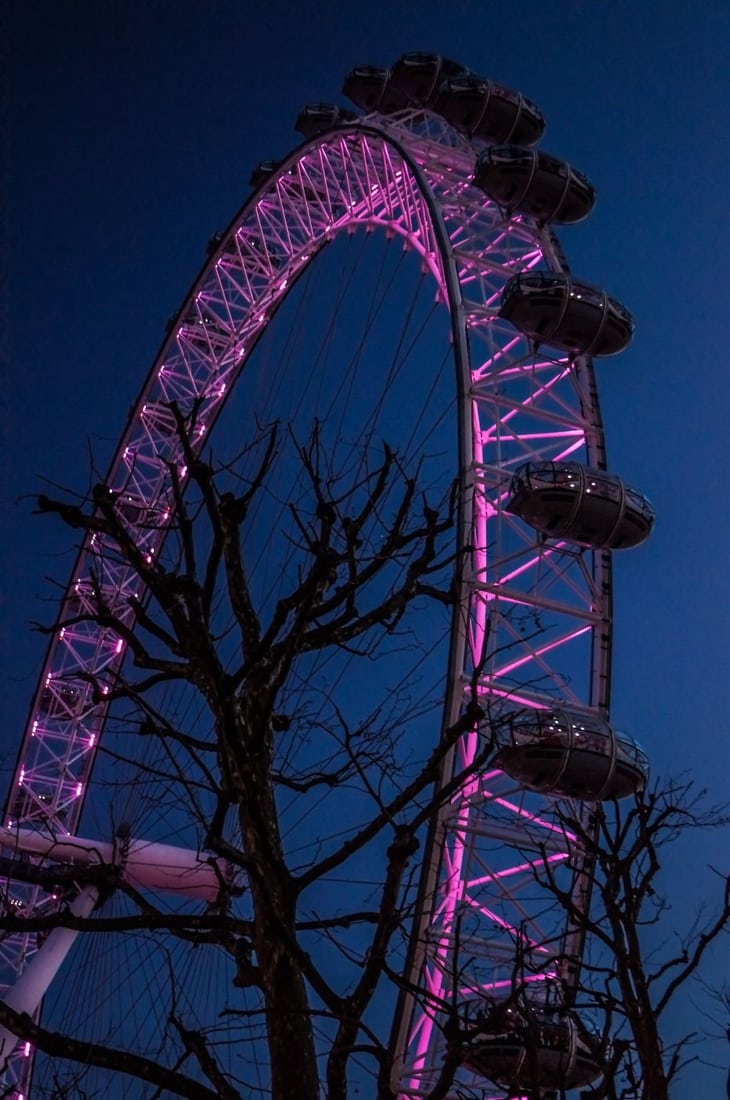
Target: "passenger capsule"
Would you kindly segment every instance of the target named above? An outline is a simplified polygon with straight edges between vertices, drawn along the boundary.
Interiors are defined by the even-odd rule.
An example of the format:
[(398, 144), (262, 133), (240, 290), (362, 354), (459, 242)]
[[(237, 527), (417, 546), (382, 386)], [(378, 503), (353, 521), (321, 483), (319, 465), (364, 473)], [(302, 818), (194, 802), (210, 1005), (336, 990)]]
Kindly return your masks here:
[(269, 180), (277, 170), (282, 161), (272, 160), (265, 160), (259, 162), (252, 171), (249, 178), (249, 185), (255, 188), (259, 188)]
[(377, 66), (360, 66), (352, 70), (345, 78), (342, 90), (345, 95), (360, 108), (368, 113), (376, 110), (387, 113), (408, 107), (408, 97), (391, 83), (390, 76), (390, 69)]
[(494, 758), (495, 765), (526, 788), (558, 796), (594, 801), (625, 798), (645, 788), (649, 768), (648, 758), (642, 748), (626, 734), (616, 731), (596, 714), (579, 714), (559, 709), (518, 711), (500, 727), (497, 736), (499, 747)]
[(390, 70), (390, 88), (404, 96), (409, 104), (424, 107), (431, 106), (444, 79), (466, 73), (464, 66), (459, 63), (435, 54), (423, 53), (410, 53), (403, 55)]
[(473, 1034), (463, 1047), (463, 1063), (467, 1069), (503, 1088), (510, 1090), (510, 1095), (557, 1090), (571, 1090), (586, 1087), (601, 1075), (602, 1068), (585, 1037), (586, 1025), (565, 1009), (530, 1003), (525, 998), (506, 1005), (490, 1004), (478, 1015)]
[(351, 111), (336, 104), (319, 103), (307, 105), (298, 115), (295, 124), (295, 130), (307, 139), (312, 138), (337, 126), (354, 120), (358, 117)]
[(518, 274), (508, 281), (503, 292), (500, 314), (537, 344), (547, 344), (577, 355), (608, 356), (618, 354), (628, 346), (633, 335), (634, 323), (631, 314), (617, 301), (601, 290), (575, 280), (565, 273), (535, 271)]
[(510, 212), (517, 212), (536, 219), (541, 223), (574, 224), (585, 218), (590, 212), (595, 202), (595, 191), (589, 180), (581, 173), (564, 162), (541, 151), (511, 145), (489, 147), (482, 152), (477, 161), (474, 182), (487, 196)]
[(466, 74), (447, 79), (441, 86), (435, 99), (433, 109), (460, 132), (487, 141), (499, 144), (513, 142), (519, 145), (532, 145), (540, 139), (544, 130), (545, 120), (536, 105), (521, 94), (479, 77)]
[(206, 248), (205, 251), (207, 256), (213, 255), (217, 250), (224, 236), (222, 232), (216, 232), (211, 236), (206, 244)]
[(526, 463), (517, 469), (513, 477), (505, 510), (519, 517), (542, 534), (555, 539), (564, 539), (594, 549), (617, 549), (633, 547), (643, 542), (651, 533), (655, 519), (655, 513), (649, 501), (638, 491), (629, 487), (616, 475), (575, 462), (559, 462), (539, 461)]

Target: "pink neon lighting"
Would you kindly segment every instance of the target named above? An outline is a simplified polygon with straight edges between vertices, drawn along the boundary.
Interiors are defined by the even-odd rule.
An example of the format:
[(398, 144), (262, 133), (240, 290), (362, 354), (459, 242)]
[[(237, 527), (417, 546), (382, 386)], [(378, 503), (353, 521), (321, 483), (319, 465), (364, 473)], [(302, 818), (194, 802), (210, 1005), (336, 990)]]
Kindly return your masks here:
[[(540, 868), (543, 863), (543, 859), (538, 859), (531, 862), (530, 861), (507, 868), (499, 871), (493, 872), (479, 878), (469, 880), (467, 884), (470, 890), (493, 881), (526, 872), (532, 872), (534, 868)], [(552, 864), (564, 861), (569, 858), (569, 853), (565, 852), (561, 852), (546, 857), (545, 862)]]
[(523, 402), (517, 407), (500, 417), (496, 424), (483, 433), (482, 440), (483, 444), (492, 442), (503, 424), (512, 419), (526, 408), (530, 408), (550, 391), (556, 385), (571, 374), (571, 368), (567, 367), (560, 371), (551, 379), (538, 388)]
[(583, 626), (562, 636), (554, 641), (546, 644), (533, 650), (527, 655), (499, 668), (495, 673), (495, 676), (503, 677), (523, 666), (529, 662), (553, 650), (558, 647), (576, 639), (592, 629), (589, 624), (588, 626)]
[(584, 441), (580, 440), (556, 455), (553, 461), (558, 462), (566, 459), (582, 447)]
[[(563, 431), (539, 432), (526, 432), (518, 434), (500, 433), (499, 439), (502, 444), (507, 443), (516, 443), (545, 441), (550, 442), (568, 438), (573, 439), (578, 438), (578, 448), (585, 443), (584, 432), (581, 430), (568, 429)], [(555, 457), (554, 461), (560, 460)]]
[[(442, 919), (442, 931), (433, 957), (439, 971), (448, 958), (451, 942), (451, 931), (456, 913), (462, 894), (462, 871), (465, 855), (465, 846), (459, 837), (458, 828), (454, 842), (454, 854), (449, 860), (447, 848), (444, 853), (449, 862), (448, 877), (444, 885), (445, 902), (441, 911)], [(415, 1066), (423, 1064), (428, 1051), (432, 1026), (422, 1028), (416, 1048), (415, 1059)], [(441, 997), (445, 990), (443, 978), (439, 976), (438, 983), (434, 983), (431, 992), (435, 995)], [(466, 825), (470, 816), (468, 807), (465, 803), (460, 811), (458, 822)]]
[[(466, 896), (465, 903), (473, 908), (496, 926), (508, 931), (515, 939), (525, 939), (524, 935), (517, 926), (506, 920), (490, 909), (481, 905), (475, 900)], [(526, 941), (530, 947), (537, 947), (537, 943), (531, 942), (528, 937)]]
[[(460, 739), (458, 750), (462, 769), (468, 768), (473, 763), (477, 753), (479, 742), (479, 736), (477, 731), (473, 730)], [(471, 787), (474, 781), (472, 779)]]
[(477, 688), (478, 696), (492, 696), (496, 698), (505, 700), (518, 706), (522, 706), (539, 709), (547, 704), (542, 704), (536, 703), (534, 699), (514, 692), (510, 689), (503, 689), (491, 683), (480, 683)]
[[(515, 935), (520, 935), (518, 928), (491, 908), (462, 893), (457, 884), (466, 867), (465, 839), (474, 807), (465, 813), (462, 801), (462, 811), (452, 835), (453, 852), (445, 847), (446, 895), (432, 919), (444, 921), (438, 947), (431, 959), (436, 971), (426, 970), (427, 987), (434, 995), (443, 996), (446, 992), (443, 973), (448, 957), (449, 929), (453, 922), (457, 899), (461, 898), (487, 920)], [(488, 537), (487, 524), (509, 495), (506, 491), (498, 494), (493, 504), (482, 492), (476, 492), (474, 503), (474, 543), (473, 562), (476, 576), (486, 574)], [(584, 446), (584, 434), (581, 427), (517, 436), (503, 432), (503, 425), (521, 410), (517, 408), (502, 416), (499, 426), (501, 443), (513, 440), (526, 444), (540, 441), (563, 442), (564, 446), (553, 456), (556, 461), (573, 454)], [(475, 664), (480, 661), (488, 636), (487, 606), (489, 600), (500, 594), (496, 583), (494, 593), (482, 593), (470, 603), (469, 644)], [(493, 674), (498, 677), (510, 674), (585, 634), (592, 627), (582, 625), (525, 655), (507, 662)], [(424, 1013), (411, 1031), (411, 1044), (417, 1040), (415, 1057), (411, 1065), (413, 1077), (410, 1085), (418, 1087), (417, 1075), (426, 1063), (434, 1022)], [(464, 884), (470, 889), (532, 872), (540, 861), (522, 863), (469, 880)], [(505, 799), (496, 798), (494, 802), (534, 825), (558, 834), (569, 844), (570, 839), (563, 831), (537, 814), (521, 809)], [(481, 433), (477, 408), (474, 401), (475, 432), (474, 437), (475, 464), (483, 461), (483, 447), (492, 444), (496, 428)], [(535, 706), (534, 700), (514, 697), (517, 693), (479, 684), (480, 693), (509, 699), (513, 703)], [(553, 377), (521, 406), (529, 405), (571, 373), (567, 367)], [(459, 763), (467, 768), (476, 751), (472, 740), (467, 735), (459, 746)], [(535, 569), (546, 555), (542, 553), (519, 565), (509, 576), (516, 577)], [(469, 802), (474, 794), (474, 784), (470, 781), (457, 797)], [(564, 863), (569, 857), (569, 852), (560, 852), (547, 857), (550, 864)], [(483, 985), (483, 990), (511, 987), (511, 981)], [(531, 940), (532, 949), (544, 953), (547, 949)], [(570, 549), (569, 544), (561, 543), (555, 550)], [(507, 578), (503, 575), (499, 583), (504, 584)], [(566, 614), (573, 610), (566, 605)]]
[(570, 549), (570, 544), (565, 542), (554, 543), (548, 551), (545, 547), (543, 553), (535, 556), (525, 563), (516, 569), (500, 578), (499, 584), (507, 584), (518, 577), (522, 575), (527, 571), (538, 566), (547, 560), (551, 555), (551, 551), (560, 551), (564, 549)]
[[(521, 345), (522, 337), (520, 336), (508, 341), (500, 351), (494, 353), (490, 359), (485, 362), (482, 366), (472, 370), (472, 380), (476, 383), (480, 382), (488, 371), (489, 374), (494, 373), (494, 367), (513, 350)], [(519, 373), (523, 374), (523, 368), (519, 368)]]
[(577, 838), (574, 834), (567, 830), (563, 827), (549, 822), (531, 812), (519, 807), (515, 804), (499, 797), (494, 799), (495, 803), (502, 806), (517, 815), (544, 829), (554, 832), (564, 837), (571, 842), (575, 842)]
[[(488, 983), (475, 987), (465, 987), (459, 991), (462, 996), (468, 997), (489, 992), (493, 992), (502, 989), (514, 990), (514, 982), (510, 979)], [(524, 985), (533, 984), (546, 981), (553, 981), (558, 977), (555, 971), (546, 971), (524, 976), (522, 980)]]
[[(295, 221), (296, 211), (285, 206), (286, 188), (272, 186), (254, 213), (250, 213), (229, 239), (235, 247), (216, 259), (219, 271), (215, 285), (205, 276), (197, 299), (215, 312), (215, 323), (230, 333), (226, 364), (246, 354), (238, 342), (256, 335), (283, 291), (331, 229), (360, 220), (363, 224), (391, 226), (422, 253), (426, 266), (435, 274), (445, 301), (444, 280), (434, 253), (432, 223), (411, 176), (404, 178), (397, 155), (371, 136), (345, 141), (329, 136), (319, 150), (331, 149), (337, 164), (325, 181), (334, 194), (348, 193), (348, 213), (338, 220), (332, 211), (324, 211), (315, 227), (316, 210), (308, 209), (311, 218), (306, 231)], [(493, 473), (499, 485), (517, 460), (518, 443), (523, 445), (526, 457), (545, 452), (558, 459), (576, 453), (583, 445), (583, 418), (571, 380), (572, 365), (547, 361), (532, 364), (523, 359), (524, 339), (502, 321), (487, 328), (491, 357), (472, 373), (472, 382), (483, 391), (472, 396), (473, 461), (477, 467), (493, 457), (491, 448), (511, 444), (493, 459), (495, 466), (475, 472), (473, 539), (478, 544), (470, 565), (476, 576), (497, 585), (548, 562), (547, 570), (559, 577), (558, 564), (572, 549), (565, 543), (550, 547), (550, 552), (540, 557), (531, 552), (531, 561), (506, 574), (492, 520), (506, 494), (492, 490), (493, 500), (488, 499), (486, 485)], [(452, 980), (453, 930), (459, 906), (464, 904), (465, 883), (484, 888), (490, 884), (505, 895), (510, 878), (530, 865), (523, 864), (482, 875), (483, 865), (470, 846), (469, 831), (489, 815), (489, 801), (544, 828), (552, 828), (536, 814), (531, 815), (487, 789), (500, 773), (492, 770), (485, 775), (470, 777), (457, 796), (461, 800), (457, 831), (444, 850), (439, 883), (438, 926), (433, 920), (426, 932), (438, 942), (424, 960), (424, 984), (436, 997)], [(529, 227), (515, 226), (486, 229), (487, 221), (478, 222), (489, 204), (463, 198), (464, 181), (451, 184), (445, 163), (454, 157), (451, 149), (444, 158), (442, 146), (432, 166), (428, 159), (428, 142), (420, 133), (411, 152), (428, 171), (441, 172), (435, 201), (442, 202), (447, 233), (470, 252), (468, 272), (464, 269), (462, 287), (469, 283), (479, 310), (496, 303), (499, 282), (506, 272), (528, 270), (544, 261), (538, 239)], [(176, 347), (176, 335), (173, 331), (165, 351), (166, 361), (155, 368), (143, 394), (148, 402), (141, 410), (149, 415), (129, 431), (120, 454), (138, 466), (153, 457), (163, 435), (152, 414), (166, 399), (204, 400), (210, 410), (235, 382), (235, 373), (230, 373), (231, 384), (220, 379), (221, 359), (208, 332), (208, 349), (191, 354), (187, 337), (184, 361)], [(489, 632), (489, 598), (470, 589), (464, 681), (469, 681), (469, 659), (474, 666), (485, 651)], [(99, 737), (78, 721), (69, 737), (67, 757), (73, 763), (63, 777), (64, 813), (68, 807), (68, 793), (75, 779), (79, 800), (90, 757), (81, 750), (94, 748)], [(417, 1065), (434, 1064), (433, 1040), (437, 1030), (426, 1009), (410, 1032), (419, 1038)], [(112, 593), (128, 594), (132, 579), (121, 572), (115, 575), (104, 559), (105, 539), (87, 543), (87, 550), (105, 570), (104, 583)], [(80, 652), (90, 635), (69, 631), (64, 640), (64, 658), (51, 657), (46, 684), (72, 668), (69, 656), (75, 643)], [(539, 706), (528, 697), (530, 687), (516, 683), (514, 692), (483, 681), (478, 688), (479, 695), (508, 700), (514, 705)], [(506, 676), (593, 628), (585, 626), (503, 667), (496, 675)], [(124, 645), (106, 634), (102, 669), (111, 684), (120, 665)], [(453, 758), (459, 767), (470, 768), (477, 756), (479, 739), (476, 731), (470, 731), (459, 743)], [(246, 312), (234, 320), (221, 269), (225, 270), (239, 299), (246, 300)], [(167, 499), (151, 475), (141, 495), (147, 505)], [(301, 188), (316, 170), (311, 153), (295, 169)], [(539, 419), (555, 425), (555, 431), (518, 433), (521, 412), (532, 430)], [(274, 250), (289, 264), (286, 276), (271, 263)], [(150, 565), (159, 549), (160, 541), (144, 546)], [(101, 665), (81, 660), (83, 669), (98, 675)], [(254, 289), (263, 271), (268, 279), (265, 293)], [(505, 988), (510, 982), (496, 982), (478, 987), (484, 990)], [(81, 588), (89, 584), (87, 565), (82, 562)], [(252, 245), (250, 235), (254, 220), (260, 246)], [(556, 863), (567, 858), (567, 852), (548, 857)], [(493, 426), (482, 424), (496, 407)], [(30, 734), (46, 735), (35, 721)], [(518, 400), (518, 406), (505, 411), (504, 402)], [(508, 389), (528, 377), (530, 386)], [(103, 708), (99, 708), (94, 719), (103, 722)], [(293, 238), (299, 243), (295, 266)], [(520, 527), (514, 520), (509, 537)], [(535, 577), (535, 585), (545, 585), (544, 579)], [(459, 219), (451, 210), (460, 204)], [(518, 396), (529, 387), (530, 397)], [(456, 672), (457, 691), (463, 690)], [(408, 145), (409, 135), (404, 131), (403, 141)]]

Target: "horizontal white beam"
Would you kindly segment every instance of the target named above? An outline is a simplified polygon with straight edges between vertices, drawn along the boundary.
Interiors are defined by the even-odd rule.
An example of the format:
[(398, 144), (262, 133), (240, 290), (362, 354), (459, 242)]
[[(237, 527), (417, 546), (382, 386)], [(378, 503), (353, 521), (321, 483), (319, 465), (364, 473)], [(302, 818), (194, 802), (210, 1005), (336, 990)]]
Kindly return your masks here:
[(123, 881), (138, 889), (174, 893), (178, 896), (216, 902), (223, 884), (235, 889), (236, 870), (230, 863), (211, 854), (138, 839), (120, 839), (113, 843), (72, 836), (55, 837), (29, 829), (0, 827), (0, 847), (66, 864), (82, 867), (105, 866), (116, 869)]

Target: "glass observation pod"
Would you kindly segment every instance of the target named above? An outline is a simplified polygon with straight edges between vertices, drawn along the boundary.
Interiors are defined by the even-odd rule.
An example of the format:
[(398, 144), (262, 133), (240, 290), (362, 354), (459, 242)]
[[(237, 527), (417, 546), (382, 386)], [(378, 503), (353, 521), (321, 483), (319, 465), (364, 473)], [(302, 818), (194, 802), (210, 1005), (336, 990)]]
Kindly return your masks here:
[(426, 53), (410, 53), (403, 55), (390, 70), (390, 85), (396, 92), (405, 96), (410, 105), (431, 107), (441, 84), (445, 79), (458, 75), (464, 75), (468, 72), (463, 65), (438, 55)]
[(464, 74), (446, 80), (440, 87), (433, 109), (457, 130), (470, 136), (498, 144), (510, 142), (528, 146), (538, 142), (544, 132), (545, 120), (537, 105), (520, 93), (474, 75)]
[(249, 178), (249, 185), (254, 188), (259, 188), (269, 180), (277, 170), (282, 161), (274, 160), (264, 160), (259, 162), (253, 169)]
[(547, 1090), (570, 1090), (588, 1086), (601, 1075), (602, 1067), (586, 1039), (590, 1026), (562, 1007), (532, 1004), (525, 998), (503, 1005), (490, 1003), (485, 1011), (478, 1013), (476, 1024), (466, 1025), (474, 1030), (463, 1048), (463, 1063), (467, 1069), (510, 1091), (509, 1095), (526, 1092), (533, 1094)]
[(296, 118), (294, 129), (308, 140), (340, 124), (354, 121), (358, 116), (353, 112), (336, 104), (326, 103), (307, 104)]
[(223, 234), (219, 232), (215, 232), (209, 239), (206, 244), (205, 251), (206, 256), (212, 256), (219, 246), (223, 238)]
[(385, 114), (408, 107), (408, 97), (392, 85), (390, 78), (390, 69), (384, 67), (367, 65), (356, 67), (345, 78), (342, 89), (343, 94), (364, 111), (369, 112), (377, 110)]
[(655, 512), (649, 501), (638, 491), (627, 486), (619, 476), (575, 462), (558, 462), (541, 461), (525, 463), (514, 472), (505, 509), (548, 537), (567, 540), (594, 549), (618, 549), (634, 547), (645, 541), (651, 533), (655, 519)]
[(539, 792), (590, 801), (620, 799), (636, 793), (645, 787), (649, 770), (648, 757), (640, 745), (623, 732), (616, 731), (596, 714), (583, 715), (557, 709), (551, 710), (520, 711), (509, 717), (497, 736), (499, 747), (493, 761), (495, 765), (523, 786)]
[(516, 212), (537, 219), (540, 223), (574, 224), (584, 219), (591, 211), (595, 202), (595, 190), (587, 177), (566, 163), (542, 151), (513, 145), (488, 147), (479, 155), (475, 169), (474, 182), (488, 197), (511, 212)]
[(633, 337), (634, 321), (628, 310), (604, 291), (573, 279), (568, 274), (540, 271), (519, 274), (510, 279), (504, 287), (500, 315), (511, 323), (537, 344), (548, 344), (576, 355), (612, 356), (626, 349)]

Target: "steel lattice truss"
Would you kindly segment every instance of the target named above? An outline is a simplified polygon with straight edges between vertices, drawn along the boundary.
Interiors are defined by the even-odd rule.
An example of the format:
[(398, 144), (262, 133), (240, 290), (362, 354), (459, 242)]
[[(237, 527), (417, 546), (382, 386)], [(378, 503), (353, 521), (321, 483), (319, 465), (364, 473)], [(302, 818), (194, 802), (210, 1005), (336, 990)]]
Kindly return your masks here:
[[(508, 277), (534, 267), (564, 268), (563, 256), (550, 232), (516, 216), (510, 220), (470, 182), (478, 149), (433, 115), (406, 111), (386, 119), (374, 115), (329, 132), (300, 146), (256, 192), (218, 244), (174, 323), (128, 423), (107, 482), (146, 560), (158, 554), (172, 509), (172, 470), (184, 483), (186, 471), (171, 402), (195, 425), (195, 443), (201, 448), (249, 355), (295, 278), (333, 237), (355, 223), (400, 235), (431, 272), (451, 317), (459, 390), (462, 545), (472, 546), (451, 647), (450, 693), (443, 721), (452, 722), (474, 690), (494, 723), (506, 704), (607, 710), (610, 648), (610, 556), (543, 539), (503, 509), (511, 474), (524, 460), (567, 458), (603, 466), (602, 431), (590, 361), (545, 356), (498, 316), (501, 291)], [(402, 998), (396, 1030), (403, 1095), (421, 1093), (436, 1074), (440, 1056), (439, 1009), (454, 995), (465, 1001), (512, 981), (516, 944), (529, 956), (529, 975), (536, 980), (552, 972), (562, 933), (535, 883), (534, 864), (541, 858), (564, 862), (571, 840), (551, 822), (549, 801), (524, 792), (500, 772), (474, 770), (484, 731), (471, 731), (450, 754), (441, 783), (464, 770), (469, 776), (435, 821), (413, 936), (409, 980), (423, 995)], [(61, 836), (75, 831), (107, 709), (103, 696), (114, 688), (129, 643), (116, 632), (98, 625), (93, 616), (101, 601), (132, 629), (134, 600), (144, 601), (138, 578), (100, 534), (83, 545), (61, 615), (66, 625), (53, 640), (24, 736), (4, 822)], [(35, 949), (27, 937), (9, 937), (0, 942), (3, 983), (10, 985)], [(8, 901), (20, 914), (54, 904), (39, 889), (8, 882)], [(7, 1072), (19, 1098), (27, 1093), (30, 1059), (21, 1047)]]

